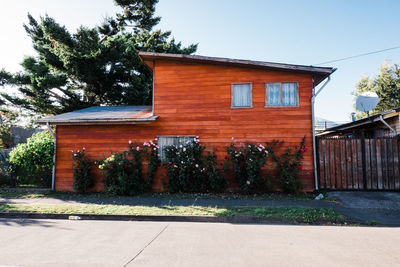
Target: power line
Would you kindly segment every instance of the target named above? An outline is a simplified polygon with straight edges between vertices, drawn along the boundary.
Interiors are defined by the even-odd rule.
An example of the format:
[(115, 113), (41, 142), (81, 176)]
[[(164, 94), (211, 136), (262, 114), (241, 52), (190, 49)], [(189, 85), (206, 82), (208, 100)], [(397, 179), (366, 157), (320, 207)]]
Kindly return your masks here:
[(314, 65), (322, 65), (335, 62), (342, 61), (346, 60), (360, 57), (364, 56), (378, 53), (391, 50), (398, 49), (400, 48), (400, 46), (395, 46), (397, 47), (393, 47), (380, 50), (370, 52), (356, 55), (347, 57), (334, 60), (332, 60), (316, 64)]

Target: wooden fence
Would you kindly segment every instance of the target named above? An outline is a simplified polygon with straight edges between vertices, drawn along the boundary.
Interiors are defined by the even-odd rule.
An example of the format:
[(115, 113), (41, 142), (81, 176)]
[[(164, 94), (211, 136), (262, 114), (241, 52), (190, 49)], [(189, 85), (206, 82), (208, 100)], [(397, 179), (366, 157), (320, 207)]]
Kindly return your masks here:
[(326, 189), (349, 190), (400, 190), (400, 146), (400, 142), (397, 138), (385, 137), (371, 139), (357, 138), (327, 138), (319, 137), (317, 140), (317, 167), (320, 189)]

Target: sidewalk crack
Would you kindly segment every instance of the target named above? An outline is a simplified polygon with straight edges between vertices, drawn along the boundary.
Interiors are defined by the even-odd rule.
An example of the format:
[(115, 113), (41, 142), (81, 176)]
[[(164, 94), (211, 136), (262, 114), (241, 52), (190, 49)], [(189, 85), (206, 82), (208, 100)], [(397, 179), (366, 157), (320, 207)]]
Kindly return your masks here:
[(167, 225), (148, 243), (130, 260), (124, 265), (123, 266), (125, 267), (137, 258), (149, 245), (153, 242), (166, 230), (169, 225), (169, 224)]

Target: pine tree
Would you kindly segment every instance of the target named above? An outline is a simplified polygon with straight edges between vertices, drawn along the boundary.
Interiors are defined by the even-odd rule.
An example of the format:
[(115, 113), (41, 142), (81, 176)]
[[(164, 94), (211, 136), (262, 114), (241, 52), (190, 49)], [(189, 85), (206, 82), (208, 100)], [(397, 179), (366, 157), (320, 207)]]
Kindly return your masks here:
[(14, 94), (1, 93), (0, 104), (8, 103), (16, 107), (28, 110), (35, 114), (58, 114), (96, 105), (140, 105), (151, 104), (152, 96), (152, 73), (140, 60), (137, 54), (137, 50), (170, 53), (192, 54), (197, 50), (197, 43), (184, 47), (171, 36), (171, 32), (152, 29), (160, 22), (160, 17), (154, 17), (155, 7), (158, 0), (114, 0), (115, 4), (121, 7), (123, 11), (112, 18), (107, 18), (101, 26), (93, 28), (81, 27), (72, 35), (67, 29), (48, 16), (41, 17), (39, 21), (28, 14), (28, 24), (24, 25), (25, 29), (32, 41), (37, 56), (26, 57), (22, 63), (23, 71), (18, 73), (10, 73), (5, 70), (0, 70), (0, 86), (9, 85), (16, 87), (20, 93)]
[[(362, 77), (358, 83), (357, 83), (355, 92), (353, 92), (353, 95), (358, 96), (360, 93), (370, 91), (375, 92), (379, 97), (379, 101), (377, 105), (369, 114), (375, 114), (394, 108), (400, 107), (400, 70), (397, 64), (391, 65), (387, 62), (383, 62), (381, 66), (380, 70), (377, 76), (371, 78), (367, 76)], [(365, 117), (368, 115), (365, 113), (357, 110), (356, 116), (359, 118)]]

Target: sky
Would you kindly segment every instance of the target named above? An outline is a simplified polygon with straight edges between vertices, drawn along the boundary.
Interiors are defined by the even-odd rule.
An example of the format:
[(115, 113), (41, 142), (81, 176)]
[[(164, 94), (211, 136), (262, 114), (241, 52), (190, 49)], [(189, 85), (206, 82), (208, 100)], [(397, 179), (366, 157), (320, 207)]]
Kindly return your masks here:
[[(160, 0), (156, 7), (156, 15), (161, 16), (161, 22), (156, 28), (172, 31), (172, 37), (186, 45), (193, 43), (199, 44), (196, 54), (200, 55), (308, 65), (315, 65), (319, 63), (392, 47), (400, 46), (400, 37), (398, 25), (398, 13), (400, 9), (400, 1), (396, 0), (329, 0), (291, 0), (244, 0)], [(30, 40), (23, 28), (23, 23), (27, 23), (27, 12), (31, 13), (36, 18), (48, 14), (73, 32), (81, 25), (92, 27), (101, 23), (106, 16), (112, 16), (119, 10), (111, 0), (15, 0), (11, 0), (1, 2), (0, 17), (0, 67), (10, 71), (21, 71), (19, 64), (26, 55), (35, 55)], [(400, 64), (400, 48), (359, 58), (323, 65), (337, 68), (330, 82), (318, 96), (316, 100), (316, 116), (333, 121), (342, 122), (350, 120), (354, 99), (351, 93), (355, 90), (355, 86), (363, 75), (374, 76), (378, 73), (381, 64), (385, 61), (395, 64)]]

